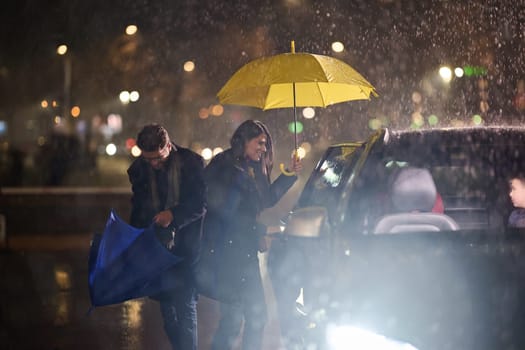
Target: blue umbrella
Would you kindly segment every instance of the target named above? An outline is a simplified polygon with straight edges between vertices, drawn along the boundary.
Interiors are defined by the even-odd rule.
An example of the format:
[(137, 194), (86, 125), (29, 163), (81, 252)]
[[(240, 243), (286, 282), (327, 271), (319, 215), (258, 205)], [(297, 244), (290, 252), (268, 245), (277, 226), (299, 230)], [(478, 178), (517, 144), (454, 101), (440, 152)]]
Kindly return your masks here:
[(155, 295), (173, 288), (176, 283), (172, 269), (182, 258), (174, 255), (165, 247), (161, 243), (156, 236), (154, 226), (143, 229), (133, 227), (124, 222), (112, 209), (107, 222), (103, 234), (95, 234), (91, 245), (89, 259), (89, 290), (93, 307), (119, 303), (128, 300), (141, 297)]

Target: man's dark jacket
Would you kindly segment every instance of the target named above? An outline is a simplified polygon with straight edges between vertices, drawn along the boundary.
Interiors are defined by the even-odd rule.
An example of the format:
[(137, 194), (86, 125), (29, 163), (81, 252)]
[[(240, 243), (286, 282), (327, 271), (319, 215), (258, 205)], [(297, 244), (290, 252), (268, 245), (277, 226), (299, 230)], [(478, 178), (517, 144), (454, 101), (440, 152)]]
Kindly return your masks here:
[[(178, 165), (178, 171), (179, 193), (178, 204), (170, 208), (174, 218), (170, 228), (175, 230), (175, 245), (172, 251), (176, 256), (184, 257), (184, 261), (180, 265), (190, 267), (194, 266), (198, 260), (202, 230), (202, 223), (206, 210), (205, 198), (206, 190), (203, 175), (204, 163), (202, 157), (188, 149), (172, 144), (172, 150), (167, 161), (167, 167)], [(132, 185), (132, 207), (130, 225), (141, 228), (150, 226), (154, 217), (160, 210), (154, 207), (152, 196), (152, 183), (150, 177), (150, 166), (143, 158), (138, 158), (131, 165), (128, 170), (129, 179)]]

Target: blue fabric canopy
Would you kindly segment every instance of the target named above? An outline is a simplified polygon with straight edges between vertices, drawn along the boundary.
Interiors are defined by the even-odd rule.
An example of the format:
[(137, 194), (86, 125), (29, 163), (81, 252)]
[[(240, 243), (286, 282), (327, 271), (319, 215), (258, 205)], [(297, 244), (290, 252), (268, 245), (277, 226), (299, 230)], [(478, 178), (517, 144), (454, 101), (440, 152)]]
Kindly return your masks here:
[(174, 255), (165, 247), (161, 244), (155, 234), (155, 229), (153, 225), (145, 229), (139, 229), (131, 226), (118, 217), (112, 209), (107, 222), (103, 234), (95, 234), (90, 248), (89, 265), (89, 288), (92, 306), (99, 306), (113, 304), (136, 298), (155, 295), (173, 288), (176, 282), (174, 276), (170, 271), (182, 258)]

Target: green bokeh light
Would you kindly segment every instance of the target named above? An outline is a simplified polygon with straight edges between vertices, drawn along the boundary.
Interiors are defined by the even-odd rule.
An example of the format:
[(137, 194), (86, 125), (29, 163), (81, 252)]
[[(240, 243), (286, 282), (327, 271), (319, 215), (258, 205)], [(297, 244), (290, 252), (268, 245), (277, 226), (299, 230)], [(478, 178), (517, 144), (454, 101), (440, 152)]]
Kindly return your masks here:
[(301, 122), (297, 121), (295, 124), (295, 131), (294, 128), (294, 122), (289, 123), (288, 126), (288, 130), (292, 133), (296, 132), (298, 134), (303, 132), (303, 125)]
[(463, 69), (465, 76), (470, 77), (474, 76), (474, 77), (486, 75), (488, 71), (487, 68), (478, 66), (464, 66)]
[(381, 126), (382, 124), (381, 120), (377, 118), (372, 118), (374, 119), (370, 119), (368, 124), (370, 129), (374, 130), (378, 130)]
[(428, 117), (428, 121), (429, 125), (433, 126), (437, 125), (438, 121), (439, 123), (439, 118), (435, 115), (433, 114)]
[(476, 114), (472, 117), (472, 121), (474, 125), (478, 125), (482, 124), (483, 120), (481, 116)]

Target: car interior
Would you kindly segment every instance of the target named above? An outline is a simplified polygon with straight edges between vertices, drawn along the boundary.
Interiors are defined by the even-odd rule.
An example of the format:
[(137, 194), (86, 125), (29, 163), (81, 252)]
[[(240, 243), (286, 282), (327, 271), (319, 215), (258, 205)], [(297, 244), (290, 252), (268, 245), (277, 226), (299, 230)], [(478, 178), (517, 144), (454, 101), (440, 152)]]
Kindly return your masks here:
[(409, 167), (407, 166), (396, 172), (393, 179), (390, 183), (388, 190), (388, 196), (392, 204), (392, 213), (389, 213), (380, 218), (374, 228), (374, 233), (422, 232), (425, 231), (455, 231), (459, 229), (458, 224), (449, 216), (443, 213), (433, 211), (437, 197), (437, 192), (435, 184), (429, 170), (425, 168)]
[[(355, 227), (360, 227), (363, 234), (398, 231), (414, 231), (414, 229), (442, 231), (471, 230), (482, 230), (489, 229), (493, 232), (504, 231), (512, 206), (509, 196), (509, 177), (513, 170), (525, 164), (525, 155), (513, 151), (513, 145), (505, 143), (467, 143), (463, 145), (437, 144), (394, 144), (371, 151), (360, 174), (356, 179), (348, 202), (345, 221)], [(410, 216), (416, 218), (415, 212), (420, 212), (418, 218), (422, 219), (425, 211), (429, 221), (438, 220), (430, 208), (433, 187), (441, 199), (444, 209), (442, 213), (448, 224), (434, 225), (427, 222), (424, 226), (417, 225), (393, 228), (379, 221), (384, 217), (390, 214), (389, 225), (394, 225), (397, 214), (397, 221), (401, 222)], [(406, 171), (402, 169), (417, 169), (418, 176), (407, 181), (406, 192), (394, 191), (395, 197), (390, 195), (392, 179)], [(399, 207), (399, 201), (405, 201), (406, 206)], [(420, 207), (422, 202), (426, 202), (426, 206)], [(401, 211), (406, 216), (400, 217)]]

